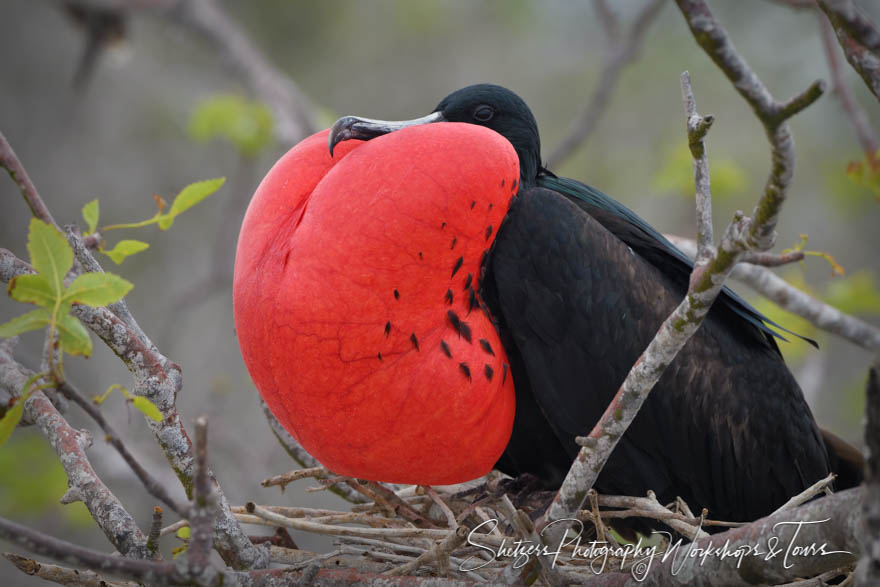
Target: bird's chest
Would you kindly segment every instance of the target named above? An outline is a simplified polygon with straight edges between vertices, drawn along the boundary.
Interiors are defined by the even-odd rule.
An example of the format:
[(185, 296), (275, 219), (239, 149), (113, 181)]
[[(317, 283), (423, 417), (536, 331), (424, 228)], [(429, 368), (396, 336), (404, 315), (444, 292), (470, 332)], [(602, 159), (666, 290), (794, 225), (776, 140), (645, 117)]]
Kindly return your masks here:
[[(383, 469), (379, 462), (368, 465), (366, 473), (345, 454), (353, 449), (388, 441), (399, 451), (408, 444), (436, 451), (453, 451), (466, 462), (488, 442), (499, 455), (506, 443), (513, 411), (513, 388), (501, 342), (478, 297), (480, 269), (514, 193), (518, 167), (513, 152), (484, 145), (471, 132), (440, 135), (431, 127), (396, 133), (362, 144), (326, 173), (306, 198), (299, 215), (290, 215), (292, 226), (277, 226), (284, 238), (274, 237), (253, 268), (262, 285), (249, 297), (247, 313), (262, 323), (249, 346), (256, 353), (269, 353), (269, 360), (244, 357), (267, 402), (283, 406), (288, 428), (320, 459), (337, 471), (375, 478), (369, 471)], [(383, 480), (408, 481), (404, 470), (385, 473)], [(443, 470), (426, 476), (435, 484), (452, 478)], [(451, 447), (444, 435), (462, 438)], [(412, 482), (429, 482), (420, 476)], [(498, 455), (478, 459), (487, 462)]]

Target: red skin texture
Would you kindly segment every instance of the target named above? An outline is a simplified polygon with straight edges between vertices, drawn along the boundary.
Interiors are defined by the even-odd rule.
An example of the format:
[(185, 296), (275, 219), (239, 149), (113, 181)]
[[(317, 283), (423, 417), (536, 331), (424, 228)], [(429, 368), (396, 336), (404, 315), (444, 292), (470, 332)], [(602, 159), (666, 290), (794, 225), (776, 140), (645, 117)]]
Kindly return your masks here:
[[(246, 214), (238, 243), (234, 281), (234, 307), (236, 330), (245, 363), (256, 386), (278, 420), (316, 458), (335, 473), (379, 481), (422, 484), (453, 484), (478, 477), (490, 471), (509, 441), (514, 415), (514, 389), (503, 347), (486, 311), (478, 307), (468, 313), (467, 277), (477, 290), (481, 258), (491, 245), (516, 189), (519, 172), (517, 156), (509, 142), (493, 131), (475, 125), (439, 123), (405, 129), (365, 142), (349, 140), (336, 146), (334, 159), (329, 156), (326, 130), (296, 145), (275, 164), (258, 188)], [(455, 330), (447, 314), (452, 309), (471, 329), (471, 343)], [(494, 354), (487, 353), (479, 339), (487, 340)], [(444, 353), (440, 341), (447, 343), (452, 358)], [(451, 278), (459, 257), (463, 263)]]

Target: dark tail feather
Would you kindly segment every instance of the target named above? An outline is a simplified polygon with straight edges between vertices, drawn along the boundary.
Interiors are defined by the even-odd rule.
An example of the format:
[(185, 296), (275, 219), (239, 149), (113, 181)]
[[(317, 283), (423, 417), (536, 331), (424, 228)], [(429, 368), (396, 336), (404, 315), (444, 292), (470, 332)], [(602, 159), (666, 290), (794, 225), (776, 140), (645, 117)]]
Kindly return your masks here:
[(864, 474), (864, 457), (858, 449), (836, 435), (820, 427), (832, 467), (832, 471), (838, 476), (835, 485), (837, 490), (845, 489), (858, 486), (862, 483)]

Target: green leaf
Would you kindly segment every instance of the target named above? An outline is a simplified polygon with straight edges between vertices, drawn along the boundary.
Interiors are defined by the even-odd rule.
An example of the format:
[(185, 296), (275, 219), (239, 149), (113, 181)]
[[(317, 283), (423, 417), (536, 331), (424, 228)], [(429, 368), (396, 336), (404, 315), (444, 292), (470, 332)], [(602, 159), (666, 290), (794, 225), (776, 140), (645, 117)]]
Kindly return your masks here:
[(156, 422), (161, 422), (163, 418), (161, 413), (156, 405), (146, 398), (141, 396), (135, 396), (131, 398), (132, 404), (145, 415)]
[(23, 411), (25, 402), (24, 398), (19, 397), (9, 411), (8, 409), (0, 421), (0, 448), (10, 437), (23, 416)]
[(191, 535), (191, 531), (190, 527), (186, 526), (177, 529), (176, 535), (179, 539), (184, 540), (188, 540)]
[(97, 227), (99, 220), (99, 203), (98, 199), (94, 199), (82, 207), (82, 215), (87, 224), (87, 230), (86, 235), (94, 233)]
[(10, 337), (47, 326), (49, 322), (49, 314), (47, 310), (43, 309), (38, 309), (14, 318), (0, 326), (0, 337)]
[(92, 349), (92, 343), (87, 331), (78, 319), (68, 313), (58, 317), (56, 323), (60, 344), (63, 351), (72, 355), (82, 355), (86, 357), (90, 356)]
[(177, 547), (172, 550), (172, 556), (175, 561), (180, 555), (181, 555), (186, 552), (187, 548), (187, 545), (182, 545)]
[(183, 188), (173, 201), (168, 213), (160, 218), (158, 222), (160, 229), (167, 230), (173, 223), (174, 218), (180, 214), (196, 205), (217, 191), (225, 182), (225, 178), (216, 178), (214, 179), (206, 180), (193, 183)]
[(26, 274), (15, 277), (11, 280), (8, 287), (9, 295), (16, 301), (35, 304), (51, 310), (56, 302), (57, 296), (49, 282), (44, 275)]
[(64, 298), (73, 302), (84, 304), (95, 307), (108, 305), (122, 299), (133, 287), (132, 283), (117, 275), (110, 273), (86, 273), (79, 276), (72, 282), (65, 292)]
[(56, 228), (36, 218), (32, 218), (30, 223), (28, 241), (28, 249), (31, 259), (31, 263), (38, 273), (45, 276), (55, 293), (60, 293), (63, 289), (63, 280), (73, 263), (73, 251), (66, 239)]
[(112, 259), (117, 264), (121, 264), (127, 257), (143, 251), (149, 248), (149, 243), (137, 240), (120, 240), (111, 251), (101, 251), (106, 255)]

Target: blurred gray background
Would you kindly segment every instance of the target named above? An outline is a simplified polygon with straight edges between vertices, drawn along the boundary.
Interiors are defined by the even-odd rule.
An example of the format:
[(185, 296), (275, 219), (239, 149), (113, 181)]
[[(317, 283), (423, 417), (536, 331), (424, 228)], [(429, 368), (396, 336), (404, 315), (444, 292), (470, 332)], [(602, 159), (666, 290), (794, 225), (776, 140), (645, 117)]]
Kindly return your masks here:
[[(128, 305), (162, 352), (183, 367), (184, 387), (177, 404), (186, 423), (202, 413), (209, 417), (212, 467), (231, 502), (346, 506), (327, 493), (305, 493), (310, 481), (297, 482), (282, 495), (259, 487), (260, 480), (295, 466), (268, 429), (238, 351), (232, 317), (230, 276), (239, 221), (258, 181), (287, 147), (274, 142), (250, 161), (225, 142), (196, 142), (186, 128), (200, 101), (222, 93), (251, 97), (247, 85), (200, 37), (147, 10), (130, 15), (124, 47), (101, 56), (87, 85), (76, 90), (71, 82), (86, 40), (55, 0), (1, 0), (0, 9), (0, 124), (59, 223), (79, 222), (82, 204), (99, 197), (102, 224), (141, 220), (154, 215), (153, 192), (170, 199), (191, 181), (226, 175), (228, 182), (216, 196), (180, 217), (167, 233), (153, 227), (107, 234), (110, 244), (124, 237), (149, 241), (152, 248), (116, 266), (104, 256), (103, 265), (136, 283)], [(323, 126), (345, 113), (392, 120), (425, 115), (450, 91), (475, 82), (495, 82), (515, 90), (531, 105), (541, 128), (545, 157), (559, 144), (593, 92), (608, 41), (589, 2), (505, 0), (460, 2), (425, 0), (337, 0), (326, 2), (260, 0), (221, 3), (271, 62), (293, 78), (315, 108)], [(770, 164), (762, 127), (733, 88), (696, 45), (679, 12), (670, 1), (649, 30), (639, 58), (625, 70), (593, 137), (554, 171), (591, 183), (625, 203), (663, 232), (693, 236), (695, 223), (678, 74), (690, 69), (699, 111), (717, 117), (707, 142), (715, 196), (716, 231), (722, 230), (735, 209), (752, 210)], [(818, 257), (778, 271), (788, 279), (880, 325), (878, 238), (880, 204), (872, 192), (845, 177), (848, 163), (864, 157), (838, 102), (830, 93), (792, 121), (798, 156), (794, 185), (779, 226), (778, 250), (809, 236), (808, 248), (832, 253), (848, 274), (832, 280), (830, 266)], [(817, 78), (830, 79), (815, 15), (761, 0), (709, 3), (746, 59), (780, 100), (795, 94)], [(67, 483), (50, 447), (34, 430), (20, 429), (0, 451), (0, 513), (65, 538), (103, 549), (108, 545), (79, 505), (58, 505)], [(759, 301), (759, 307), (787, 326), (819, 339), (821, 351), (796, 342), (783, 348), (821, 423), (854, 442), (860, 442), (864, 379), (871, 355), (854, 345), (819, 332)], [(90, 454), (92, 463), (146, 529), (153, 503), (99, 433)], [(174, 487), (179, 486), (138, 413), (115, 393), (102, 408), (128, 437), (148, 469)], [(115, 383), (130, 385), (130, 375), (114, 355), (97, 343), (92, 358), (66, 361), (67, 377), (90, 396)], [(29, 212), (12, 182), (0, 177), (0, 245), (24, 257)], [(844, 77), (876, 128), (880, 130), (880, 107), (847, 65)], [(29, 367), (39, 366), (41, 336), (25, 335), (17, 356)], [(626, 27), (643, 2), (624, 0), (611, 3)], [(25, 583), (24, 577), (0, 559), (0, 584)], [(2, 295), (0, 322), (26, 310)], [(302, 548), (324, 548), (328, 542), (309, 536), (293, 535)], [(73, 408), (68, 417), (78, 427), (96, 428)], [(860, 2), (880, 22), (880, 2)], [(215, 262), (226, 269), (210, 280)]]

